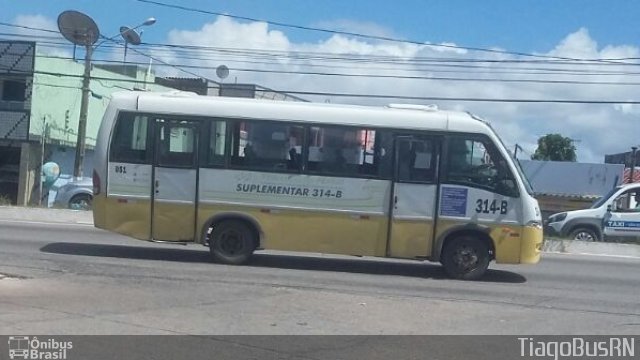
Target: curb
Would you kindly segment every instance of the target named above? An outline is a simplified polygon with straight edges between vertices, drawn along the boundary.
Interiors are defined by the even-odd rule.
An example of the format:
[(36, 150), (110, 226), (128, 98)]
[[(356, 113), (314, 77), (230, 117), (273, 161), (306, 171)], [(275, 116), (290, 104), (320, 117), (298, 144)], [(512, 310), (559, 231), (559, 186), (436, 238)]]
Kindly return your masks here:
[(640, 245), (622, 243), (590, 242), (570, 240), (545, 239), (543, 247), (543, 252), (556, 253), (581, 254), (596, 255), (602, 255), (626, 257), (640, 258)]
[(93, 225), (93, 215), (91, 211), (74, 210), (66, 209), (38, 208), (34, 207), (0, 206), (0, 220), (9, 221), (37, 222), (61, 224), (72, 224)]

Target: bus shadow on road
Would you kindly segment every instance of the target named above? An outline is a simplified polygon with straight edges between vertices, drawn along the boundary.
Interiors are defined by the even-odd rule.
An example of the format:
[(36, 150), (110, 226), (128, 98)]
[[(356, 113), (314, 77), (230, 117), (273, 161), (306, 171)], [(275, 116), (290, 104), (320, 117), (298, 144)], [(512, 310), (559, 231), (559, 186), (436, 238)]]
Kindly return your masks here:
[[(274, 254), (256, 253), (246, 266), (250, 267), (351, 273), (400, 276), (433, 279), (449, 279), (440, 265), (434, 263), (422, 262), (379, 260), (368, 258), (336, 258), (282, 254)], [(209, 252), (201, 250), (101, 244), (72, 243), (58, 242), (45, 245), (40, 250), (46, 253), (128, 259), (164, 261), (192, 263), (211, 263)], [(483, 282), (504, 283), (523, 283), (528, 280), (523, 276), (510, 271), (489, 269), (484, 277), (479, 281)]]
[[(434, 279), (450, 280), (440, 265), (435, 263), (425, 262), (379, 260), (368, 258), (327, 258), (323, 257), (273, 254), (255, 254), (247, 266), (300, 270), (306, 270), (369, 274), (399, 276)], [(489, 269), (483, 278), (478, 281), (483, 282), (506, 283), (523, 283), (527, 281), (525, 277), (519, 274), (507, 271)]]
[(148, 260), (201, 263), (211, 262), (209, 253), (205, 251), (188, 249), (164, 248), (136, 246), (101, 244), (73, 243), (59, 242), (47, 244), (39, 250), (46, 253), (53, 253), (57, 254), (87, 256)]

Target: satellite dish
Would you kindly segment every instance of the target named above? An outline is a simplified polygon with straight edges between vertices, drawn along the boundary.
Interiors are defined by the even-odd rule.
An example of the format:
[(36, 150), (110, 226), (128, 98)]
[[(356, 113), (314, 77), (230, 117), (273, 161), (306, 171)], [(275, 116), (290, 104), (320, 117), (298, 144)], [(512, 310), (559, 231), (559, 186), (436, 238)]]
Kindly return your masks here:
[(133, 29), (126, 26), (122, 26), (121, 28), (120, 26), (120, 34), (127, 44), (128, 43), (135, 45), (140, 45), (141, 43), (141, 38), (137, 31)]
[(225, 79), (229, 74), (229, 69), (228, 67), (224, 65), (221, 65), (217, 67), (216, 71), (216, 75), (221, 79)]
[(98, 39), (100, 35), (98, 27), (92, 18), (80, 12), (72, 10), (68, 10), (61, 13), (58, 17), (58, 27), (60, 32), (66, 39), (74, 44), (86, 46), (93, 45)]

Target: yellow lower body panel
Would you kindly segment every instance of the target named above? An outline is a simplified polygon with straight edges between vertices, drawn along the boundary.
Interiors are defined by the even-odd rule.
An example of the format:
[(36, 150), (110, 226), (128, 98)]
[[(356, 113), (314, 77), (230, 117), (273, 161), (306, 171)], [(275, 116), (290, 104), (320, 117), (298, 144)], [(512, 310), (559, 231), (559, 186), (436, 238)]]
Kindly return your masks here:
[(96, 196), (93, 201), (94, 221), (94, 226), (142, 240), (151, 240), (150, 230), (151, 218), (151, 205), (149, 199), (138, 199), (98, 196)]
[(494, 241), (496, 252), (496, 263), (522, 264), (534, 264), (540, 261), (543, 239), (542, 229), (529, 226), (496, 226), (491, 232), (491, 236)]
[[(531, 264), (539, 262), (543, 238), (542, 230), (532, 227), (518, 225), (496, 224), (480, 224), (488, 229), (486, 232), (492, 240), (495, 251), (495, 263), (516, 264), (524, 263)], [(463, 230), (468, 223), (451, 220), (439, 220), (437, 228), (437, 238), (440, 239), (446, 234), (458, 227)]]
[(106, 196), (99, 194), (94, 196), (92, 203), (92, 207), (93, 221), (95, 227), (102, 229), (108, 230), (106, 226), (106, 219), (105, 214), (107, 205), (106, 204)]
[(432, 243), (431, 239), (433, 231), (433, 222), (410, 220), (394, 220), (391, 229), (391, 236), (389, 246), (389, 256), (397, 258), (407, 258), (426, 257), (431, 254)]
[(156, 201), (154, 205), (153, 214), (153, 230), (152, 234), (154, 240), (169, 241), (194, 241), (195, 227), (195, 208), (194, 204), (165, 203)]
[(544, 238), (543, 234), (543, 230), (541, 227), (537, 227), (525, 226), (523, 228), (521, 252), (521, 263), (526, 264), (534, 264), (538, 263), (541, 257), (542, 250)]
[(496, 263), (517, 264), (521, 262), (521, 246), (522, 226), (516, 225), (507, 225), (498, 224), (494, 225), (490, 225), (491, 230), (489, 234), (494, 243), (495, 251), (495, 259)]
[(261, 248), (288, 251), (298, 251), (367, 256), (385, 256), (388, 219), (384, 216), (362, 216), (353, 214), (291, 210), (279, 210), (227, 205), (201, 205), (198, 211), (198, 228), (201, 229), (208, 220), (218, 215), (227, 214), (242, 214), (251, 218), (261, 227), (262, 237)]

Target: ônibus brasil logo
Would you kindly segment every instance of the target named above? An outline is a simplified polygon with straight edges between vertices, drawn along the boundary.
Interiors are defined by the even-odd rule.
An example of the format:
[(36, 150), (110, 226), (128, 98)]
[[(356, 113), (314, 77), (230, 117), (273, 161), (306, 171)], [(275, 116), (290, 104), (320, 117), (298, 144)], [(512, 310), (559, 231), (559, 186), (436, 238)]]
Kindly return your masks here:
[(8, 341), (9, 355), (9, 359), (44, 360), (51, 359), (62, 360), (67, 359), (67, 351), (73, 348), (73, 345), (71, 341), (59, 341), (50, 338), (43, 340), (38, 339), (37, 337), (21, 336), (10, 336)]

